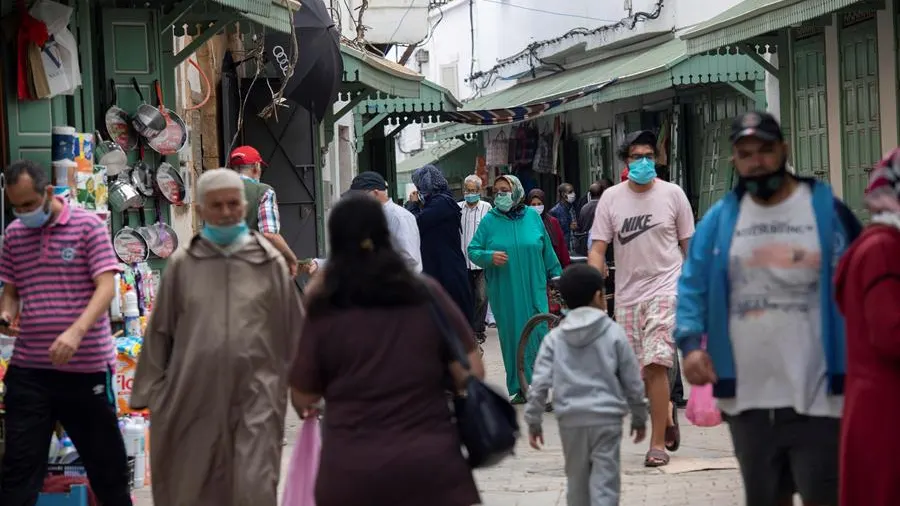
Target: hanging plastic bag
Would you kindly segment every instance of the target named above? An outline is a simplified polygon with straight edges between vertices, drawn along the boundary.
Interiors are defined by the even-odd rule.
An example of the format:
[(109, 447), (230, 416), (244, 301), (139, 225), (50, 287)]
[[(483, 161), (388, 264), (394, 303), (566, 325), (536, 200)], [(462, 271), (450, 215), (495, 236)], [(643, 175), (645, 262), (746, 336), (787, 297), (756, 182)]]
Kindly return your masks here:
[[(701, 427), (714, 427), (719, 425), (722, 421), (721, 414), (713, 394), (713, 384), (692, 387), (687, 405), (685, 414), (688, 419), (693, 425)], [(706, 337), (704, 335), (702, 345), (703, 349), (706, 350)]]
[(300, 430), (298, 441), (294, 448), (289, 466), (282, 498), (282, 506), (315, 506), (314, 492), (318, 469), (320, 453), (320, 441), (318, 420), (314, 415), (306, 418)]

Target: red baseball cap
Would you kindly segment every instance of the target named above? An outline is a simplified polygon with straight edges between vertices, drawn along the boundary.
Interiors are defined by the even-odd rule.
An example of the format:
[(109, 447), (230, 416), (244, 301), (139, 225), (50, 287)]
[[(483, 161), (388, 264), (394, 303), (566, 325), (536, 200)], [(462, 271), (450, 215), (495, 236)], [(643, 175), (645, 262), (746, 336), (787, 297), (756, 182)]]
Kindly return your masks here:
[(251, 165), (256, 163), (260, 163), (265, 166), (268, 166), (262, 159), (260, 153), (254, 148), (250, 146), (241, 146), (234, 149), (229, 156), (229, 166), (232, 167), (244, 165)]

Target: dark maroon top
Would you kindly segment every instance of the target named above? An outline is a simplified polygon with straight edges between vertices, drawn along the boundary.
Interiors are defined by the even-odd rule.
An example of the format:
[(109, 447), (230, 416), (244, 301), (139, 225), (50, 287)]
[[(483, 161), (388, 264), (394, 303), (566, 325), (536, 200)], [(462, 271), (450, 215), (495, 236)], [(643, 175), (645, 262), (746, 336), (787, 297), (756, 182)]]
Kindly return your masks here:
[[(472, 475), (461, 453), (458, 433), (452, 422), (446, 394), (447, 362), (441, 336), (425, 303), (421, 305), (390, 308), (363, 308), (344, 310), (305, 323), (299, 348), (291, 374), (291, 385), (302, 392), (322, 395), (327, 405), (322, 430), (322, 451), (316, 489), (316, 506), (470, 506), (481, 502)], [(476, 349), (470, 325), (450, 298), (436, 282), (429, 280), (449, 321), (468, 352)]]

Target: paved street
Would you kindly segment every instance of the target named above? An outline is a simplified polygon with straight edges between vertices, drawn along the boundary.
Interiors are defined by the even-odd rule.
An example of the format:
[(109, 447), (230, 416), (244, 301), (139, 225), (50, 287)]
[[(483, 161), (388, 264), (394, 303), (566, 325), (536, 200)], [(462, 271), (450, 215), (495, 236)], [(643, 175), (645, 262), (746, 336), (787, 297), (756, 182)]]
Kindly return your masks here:
[[(736, 506), (742, 504), (742, 487), (736, 466), (726, 428), (702, 429), (691, 426), (682, 416), (683, 443), (680, 450), (672, 456), (671, 464), (664, 470), (643, 468), (643, 455), (646, 450), (645, 443), (637, 445), (625, 440), (622, 446), (623, 480), (622, 506)], [(485, 506), (565, 506), (565, 479), (559, 435), (553, 414), (547, 414), (545, 418), (545, 435), (547, 447), (541, 452), (530, 449), (525, 439), (521, 440), (515, 457), (494, 468), (475, 472)], [(485, 357), (489, 381), (498, 385), (503, 383), (503, 370), (496, 333), (490, 332)], [(299, 422), (294, 414), (288, 416), (288, 445), (283, 458), (284, 474)], [(136, 491), (137, 506), (152, 506), (149, 487)]]

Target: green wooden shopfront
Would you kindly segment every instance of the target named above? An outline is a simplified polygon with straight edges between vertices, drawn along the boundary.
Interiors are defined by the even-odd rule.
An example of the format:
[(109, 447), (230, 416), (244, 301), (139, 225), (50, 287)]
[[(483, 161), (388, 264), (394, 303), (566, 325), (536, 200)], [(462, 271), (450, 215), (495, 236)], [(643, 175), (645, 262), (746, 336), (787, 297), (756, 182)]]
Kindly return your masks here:
[[(0, 44), (0, 87), (2, 91), (2, 117), (0, 147), (3, 164), (16, 159), (31, 159), (50, 169), (50, 135), (53, 126), (68, 125), (81, 132), (105, 131), (101, 124), (106, 110), (112, 102), (114, 86), (117, 105), (129, 112), (134, 112), (141, 101), (131, 85), (132, 78), (136, 79), (145, 97), (154, 105), (153, 83), (158, 80), (162, 86), (164, 100), (173, 108), (175, 103), (175, 68), (215, 34), (239, 21), (242, 30), (258, 32), (268, 30), (290, 32), (291, 13), (283, 0), (170, 0), (149, 2), (125, 0), (58, 0), (74, 8), (69, 28), (77, 39), (83, 84), (72, 96), (58, 96), (48, 100), (18, 101), (16, 94), (15, 32), (5, 33)], [(4, 27), (16, 25), (18, 0), (0, 0), (0, 15), (5, 20)], [(174, 38), (185, 34), (193, 36), (192, 42), (176, 54), (174, 48)], [(112, 233), (122, 227), (121, 218), (113, 213)], [(151, 165), (160, 162), (159, 155), (147, 152), (146, 159)], [(165, 160), (178, 167), (177, 155)], [(170, 210), (164, 205), (165, 220), (170, 222)], [(156, 260), (153, 268), (161, 268), (163, 260)], [(128, 156), (137, 159), (135, 151)]]

